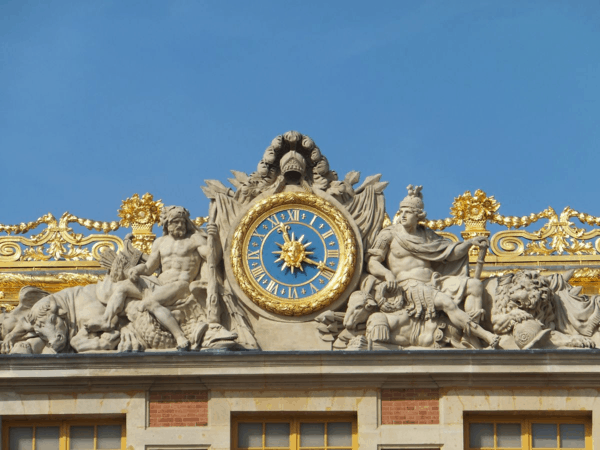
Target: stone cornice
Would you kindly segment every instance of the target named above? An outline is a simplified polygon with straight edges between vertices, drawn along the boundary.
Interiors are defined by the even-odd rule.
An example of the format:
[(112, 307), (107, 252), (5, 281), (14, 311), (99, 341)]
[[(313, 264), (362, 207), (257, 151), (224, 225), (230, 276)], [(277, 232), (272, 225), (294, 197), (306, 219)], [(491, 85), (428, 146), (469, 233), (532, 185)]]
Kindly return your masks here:
[(75, 389), (159, 389), (172, 386), (217, 389), (243, 389), (254, 388), (277, 389), (308, 388), (312, 389), (404, 387), (409, 386), (450, 388), (455, 387), (527, 387), (531, 388), (564, 387), (596, 387), (600, 381), (600, 350), (467, 351), (449, 350), (445, 351), (358, 352), (229, 352), (113, 354), (8, 355), (0, 357), (0, 387), (22, 390), (62, 390), (66, 385)]

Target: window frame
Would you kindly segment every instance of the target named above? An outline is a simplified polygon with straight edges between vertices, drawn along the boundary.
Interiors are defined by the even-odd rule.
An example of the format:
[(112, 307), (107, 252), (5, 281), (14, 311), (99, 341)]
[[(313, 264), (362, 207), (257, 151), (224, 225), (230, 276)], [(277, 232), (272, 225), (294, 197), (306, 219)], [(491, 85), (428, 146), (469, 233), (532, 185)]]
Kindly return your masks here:
[[(267, 412), (263, 413), (248, 413), (232, 415), (231, 424), (231, 450), (246, 450), (246, 447), (238, 448), (238, 425), (241, 423), (263, 423), (263, 447), (250, 447), (251, 450), (271, 449), (268, 447), (264, 447), (265, 441), (265, 423), (290, 423), (290, 450), (301, 450), (299, 439), (300, 439), (300, 423), (310, 423), (351, 422), (352, 426), (352, 443), (351, 447), (343, 447), (339, 446), (335, 447), (327, 446), (317, 447), (329, 450), (344, 449), (350, 448), (353, 450), (358, 450), (358, 445), (357, 418), (355, 413), (334, 413), (328, 414), (318, 413), (314, 414), (301, 412), (299, 413), (290, 413), (286, 412), (278, 413)], [(327, 426), (325, 432), (325, 439), (327, 436)], [(278, 450), (279, 447), (271, 447)], [(314, 447), (303, 447), (309, 449)]]
[[(560, 424), (584, 424), (585, 430), (585, 450), (592, 450), (592, 419), (590, 414), (581, 415), (573, 414), (543, 414), (538, 413), (524, 414), (505, 414), (499, 415), (491, 413), (467, 413), (464, 417), (464, 450), (492, 450), (496, 449), (503, 450), (554, 450), (550, 447), (544, 448), (532, 448), (532, 440), (531, 425), (534, 423), (548, 423), (557, 424), (557, 444), (560, 445)], [(521, 423), (521, 448), (514, 448), (498, 447), (497, 442), (496, 423)], [(470, 447), (470, 425), (475, 423), (490, 423), (494, 424), (494, 447)]]
[(91, 418), (81, 419), (35, 419), (27, 420), (23, 419), (15, 420), (10, 419), (5, 416), (2, 421), (2, 450), (9, 450), (9, 429), (15, 427), (26, 427), (33, 428), (34, 431), (32, 444), (32, 448), (35, 448), (35, 428), (40, 427), (48, 427), (59, 426), (59, 450), (68, 450), (70, 441), (70, 426), (94, 426), (94, 446), (97, 446), (97, 426), (110, 425), (121, 425), (121, 445), (120, 450), (126, 450), (126, 426), (125, 419), (95, 419)]

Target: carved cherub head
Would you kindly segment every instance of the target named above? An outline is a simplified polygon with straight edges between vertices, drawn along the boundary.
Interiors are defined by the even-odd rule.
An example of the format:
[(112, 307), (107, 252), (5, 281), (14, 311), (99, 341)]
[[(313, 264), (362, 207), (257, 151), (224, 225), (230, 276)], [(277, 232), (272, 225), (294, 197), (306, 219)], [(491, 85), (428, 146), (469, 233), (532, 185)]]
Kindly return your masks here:
[(269, 146), (265, 151), (263, 157), (263, 161), (268, 164), (274, 164), (276, 160), (276, 154), (275, 150), (273, 146)]

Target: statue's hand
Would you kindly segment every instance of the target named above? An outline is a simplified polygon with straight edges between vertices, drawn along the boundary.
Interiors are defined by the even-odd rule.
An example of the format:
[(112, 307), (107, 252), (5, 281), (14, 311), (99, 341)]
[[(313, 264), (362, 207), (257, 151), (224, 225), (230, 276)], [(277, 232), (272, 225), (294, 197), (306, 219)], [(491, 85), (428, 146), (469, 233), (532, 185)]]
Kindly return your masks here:
[(218, 228), (216, 224), (214, 223), (207, 223), (206, 228), (208, 235), (216, 237), (218, 236)]
[(471, 245), (479, 247), (489, 247), (489, 241), (487, 237), (483, 236), (478, 236), (473, 238), (468, 241)]
[(398, 293), (398, 285), (396, 281), (395, 280), (393, 281), (387, 281), (385, 284), (385, 293), (389, 295), (397, 295)]
[(9, 354), (12, 349), (13, 345), (13, 337), (10, 332), (2, 342), (0, 348), (0, 353), (5, 354)]
[(394, 274), (390, 271), (387, 271), (385, 278), (386, 282), (391, 283), (396, 283), (396, 278)]
[(139, 273), (137, 269), (137, 266), (130, 269), (129, 270), (127, 274), (128, 277), (131, 282), (136, 283), (139, 281)]

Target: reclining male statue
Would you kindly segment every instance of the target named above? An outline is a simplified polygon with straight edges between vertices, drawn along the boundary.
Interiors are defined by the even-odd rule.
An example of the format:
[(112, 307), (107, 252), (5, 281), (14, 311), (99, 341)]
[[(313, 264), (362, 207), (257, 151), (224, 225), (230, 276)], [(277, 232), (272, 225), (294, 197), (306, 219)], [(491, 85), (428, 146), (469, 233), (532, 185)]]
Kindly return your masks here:
[[(483, 287), (480, 281), (468, 277), (468, 253), (471, 246), (482, 246), (487, 244), (486, 238), (479, 237), (458, 243), (447, 240), (419, 224), (426, 216), (422, 199), (421, 186), (408, 186), (408, 196), (400, 203), (399, 222), (380, 231), (372, 248), (368, 251), (367, 270), (381, 281), (387, 283), (387, 292), (397, 291), (402, 300), (399, 304), (408, 309), (409, 314), (418, 319), (427, 320), (436, 317), (438, 311), (443, 311), (448, 317), (451, 324), (463, 332), (463, 344), (468, 347), (481, 348), (478, 339), (482, 339), (489, 347), (496, 348), (500, 338), (477, 324), (485, 312), (482, 308)], [(464, 310), (459, 307), (464, 301)]]
[[(151, 253), (147, 261), (132, 268), (127, 273), (128, 279), (120, 282), (108, 300), (106, 310), (103, 316), (87, 322), (86, 327), (89, 331), (106, 330), (112, 329), (118, 314), (124, 307), (126, 298), (142, 300), (142, 308), (148, 310), (176, 339), (178, 349), (185, 350), (189, 348), (190, 344), (177, 321), (167, 307), (188, 297), (196, 286), (194, 282), (199, 276), (203, 262), (207, 260), (210, 250), (206, 238), (191, 221), (187, 209), (177, 206), (168, 206), (161, 211), (161, 224), (165, 234), (154, 242)], [(207, 233), (218, 236), (217, 225), (207, 224)], [(158, 277), (151, 276), (160, 266), (161, 272)]]

